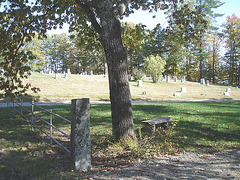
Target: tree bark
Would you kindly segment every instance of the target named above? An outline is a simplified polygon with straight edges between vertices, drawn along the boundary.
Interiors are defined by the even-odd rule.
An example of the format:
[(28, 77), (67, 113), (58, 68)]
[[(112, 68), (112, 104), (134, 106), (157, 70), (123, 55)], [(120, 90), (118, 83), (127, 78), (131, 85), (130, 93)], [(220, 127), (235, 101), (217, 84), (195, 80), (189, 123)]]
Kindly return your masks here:
[(100, 40), (103, 46), (105, 51), (108, 68), (109, 81), (110, 97), (111, 102), (112, 122), (112, 129), (113, 137), (118, 141), (120, 140), (135, 141), (136, 137), (134, 131), (133, 117), (132, 110), (132, 103), (130, 89), (128, 81), (127, 64), (127, 55), (125, 50), (123, 46), (121, 35), (121, 26), (120, 19), (116, 18), (116, 15), (112, 6), (108, 1), (100, 1), (98, 4), (98, 9), (101, 23), (101, 27)]

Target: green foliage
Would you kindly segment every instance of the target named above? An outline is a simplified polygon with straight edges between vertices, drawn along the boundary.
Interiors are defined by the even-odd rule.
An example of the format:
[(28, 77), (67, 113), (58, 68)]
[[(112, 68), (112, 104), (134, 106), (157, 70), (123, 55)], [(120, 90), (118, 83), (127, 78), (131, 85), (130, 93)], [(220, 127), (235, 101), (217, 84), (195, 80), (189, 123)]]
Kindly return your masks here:
[(135, 81), (140, 80), (143, 78), (144, 74), (143, 70), (142, 69), (134, 68), (132, 71), (132, 75)]
[(227, 51), (225, 55), (225, 61), (227, 64), (227, 73), (229, 76), (230, 84), (234, 84), (239, 85), (240, 83), (240, 18), (233, 14), (232, 16), (228, 16), (227, 18), (227, 22), (224, 25), (224, 29), (223, 31), (225, 35), (227, 48)]
[(156, 83), (164, 71), (164, 66), (166, 65), (166, 61), (164, 59), (157, 55), (156, 57), (152, 55), (149, 55), (151, 56), (145, 58), (144, 60), (146, 61), (146, 72), (153, 77), (153, 82)]

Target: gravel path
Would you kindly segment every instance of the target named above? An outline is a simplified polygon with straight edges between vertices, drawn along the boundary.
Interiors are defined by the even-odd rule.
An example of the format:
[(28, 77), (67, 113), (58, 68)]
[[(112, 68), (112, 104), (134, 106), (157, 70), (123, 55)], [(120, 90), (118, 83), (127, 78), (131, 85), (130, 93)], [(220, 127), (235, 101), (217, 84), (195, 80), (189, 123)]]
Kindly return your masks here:
[(154, 180), (177, 179), (192, 179), (196, 180), (209, 179), (233, 179), (240, 180), (240, 149), (234, 149), (215, 154), (199, 154), (191, 152), (174, 156), (163, 157), (145, 162), (138, 162), (125, 167), (123, 167), (116, 171), (109, 171), (92, 175), (89, 179), (96, 179), (107, 180), (111, 179), (126, 180), (130, 179), (147, 180)]

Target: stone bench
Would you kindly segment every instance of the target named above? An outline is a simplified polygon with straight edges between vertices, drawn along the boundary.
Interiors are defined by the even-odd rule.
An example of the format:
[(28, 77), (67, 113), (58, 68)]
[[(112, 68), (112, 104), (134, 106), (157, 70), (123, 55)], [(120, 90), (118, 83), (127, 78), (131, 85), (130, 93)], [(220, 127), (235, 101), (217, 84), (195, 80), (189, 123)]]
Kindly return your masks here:
[(164, 129), (168, 126), (168, 122), (173, 120), (172, 119), (171, 117), (160, 117), (162, 118), (157, 118), (155, 119), (142, 121), (141, 123), (143, 123), (145, 127), (144, 126), (144, 131), (151, 132), (155, 132), (156, 130), (156, 125), (160, 124)]

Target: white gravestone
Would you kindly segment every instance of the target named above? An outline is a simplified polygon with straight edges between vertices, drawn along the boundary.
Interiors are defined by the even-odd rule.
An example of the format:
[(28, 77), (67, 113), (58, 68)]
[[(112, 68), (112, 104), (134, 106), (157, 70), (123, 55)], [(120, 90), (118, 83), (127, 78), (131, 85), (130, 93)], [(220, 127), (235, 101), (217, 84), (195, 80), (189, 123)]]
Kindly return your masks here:
[(231, 92), (231, 90), (232, 89), (228, 88), (227, 87), (226, 92)]
[(181, 82), (185, 82), (185, 76), (182, 76)]
[(206, 86), (209, 86), (209, 80), (206, 81)]
[(181, 92), (187, 92), (187, 91), (186, 87), (182, 87), (181, 90)]
[(201, 84), (205, 85), (205, 79), (203, 77), (200, 81), (200, 85)]
[(174, 82), (177, 82), (177, 78), (178, 77), (174, 76)]
[(142, 81), (143, 80), (139, 80), (138, 82), (138, 86), (141, 87), (143, 86)]
[(230, 95), (229, 92), (224, 92), (225, 97), (226, 96), (229, 96)]

